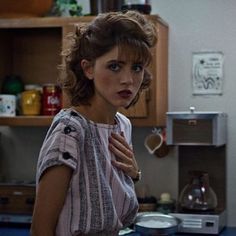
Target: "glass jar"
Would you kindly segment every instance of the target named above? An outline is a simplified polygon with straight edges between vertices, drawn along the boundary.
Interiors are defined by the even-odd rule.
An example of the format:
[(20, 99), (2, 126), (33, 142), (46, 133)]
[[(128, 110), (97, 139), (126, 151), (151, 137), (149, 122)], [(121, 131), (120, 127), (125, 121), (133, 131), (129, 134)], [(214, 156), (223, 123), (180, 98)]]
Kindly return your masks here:
[(214, 211), (217, 206), (217, 197), (214, 191), (210, 186), (208, 173), (203, 171), (190, 171), (189, 174), (190, 179), (189, 184), (186, 185), (181, 192), (180, 196), (179, 201), (180, 206), (183, 211)]
[(21, 107), (22, 115), (40, 115), (41, 111), (41, 95), (40, 91), (39, 91), (35, 89), (31, 90), (25, 91), (21, 93)]

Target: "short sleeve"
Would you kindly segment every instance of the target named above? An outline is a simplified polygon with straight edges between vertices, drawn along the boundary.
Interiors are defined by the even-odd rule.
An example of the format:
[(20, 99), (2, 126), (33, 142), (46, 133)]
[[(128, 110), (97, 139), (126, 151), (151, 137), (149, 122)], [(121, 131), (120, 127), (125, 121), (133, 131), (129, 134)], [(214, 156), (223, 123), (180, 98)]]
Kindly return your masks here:
[(77, 151), (78, 146), (76, 136), (76, 128), (70, 124), (58, 123), (55, 128), (48, 133), (41, 148), (38, 161), (37, 172), (37, 179), (38, 181), (46, 169), (53, 166), (60, 165), (65, 165), (75, 170), (78, 164), (77, 158), (78, 160), (78, 149)]

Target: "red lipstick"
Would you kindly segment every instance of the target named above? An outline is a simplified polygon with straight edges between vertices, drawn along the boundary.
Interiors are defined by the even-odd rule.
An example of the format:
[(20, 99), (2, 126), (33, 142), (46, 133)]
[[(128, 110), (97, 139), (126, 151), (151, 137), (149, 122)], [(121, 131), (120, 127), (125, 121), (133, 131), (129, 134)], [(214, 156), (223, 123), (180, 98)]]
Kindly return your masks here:
[(119, 91), (118, 93), (120, 97), (125, 98), (130, 98), (132, 96), (132, 92), (129, 90), (121, 90), (123, 91)]

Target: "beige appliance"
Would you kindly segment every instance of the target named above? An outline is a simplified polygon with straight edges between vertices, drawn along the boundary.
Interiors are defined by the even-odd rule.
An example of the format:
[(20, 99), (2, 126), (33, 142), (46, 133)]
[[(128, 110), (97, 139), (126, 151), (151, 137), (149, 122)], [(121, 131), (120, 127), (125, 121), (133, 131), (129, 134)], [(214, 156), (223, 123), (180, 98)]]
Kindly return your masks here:
[[(218, 111), (214, 112), (197, 112), (191, 107), (190, 111), (176, 112), (167, 112), (167, 145), (177, 145), (178, 155), (178, 195), (176, 211), (169, 213), (181, 220), (178, 230), (179, 233), (194, 234), (217, 235), (225, 226), (227, 222), (226, 215), (227, 215), (226, 178), (227, 174), (226, 169), (227, 157), (226, 153), (227, 137), (227, 114)], [(205, 173), (203, 179), (199, 178), (197, 182), (195, 180), (193, 187), (186, 191), (186, 186), (188, 186), (191, 179), (189, 173), (194, 170), (197, 173)], [(211, 193), (210, 197), (201, 191), (206, 191), (208, 185), (209, 193)]]
[(216, 111), (208, 112), (196, 112), (194, 108), (189, 111), (183, 112), (167, 112), (167, 144), (170, 145), (213, 145), (218, 146), (226, 144), (226, 126), (227, 116), (225, 113)]

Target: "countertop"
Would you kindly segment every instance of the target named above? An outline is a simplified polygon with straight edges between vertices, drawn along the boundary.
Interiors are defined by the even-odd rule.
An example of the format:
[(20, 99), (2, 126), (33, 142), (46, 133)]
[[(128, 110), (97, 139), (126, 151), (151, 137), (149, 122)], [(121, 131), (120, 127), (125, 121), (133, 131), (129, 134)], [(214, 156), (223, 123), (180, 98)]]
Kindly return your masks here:
[[(15, 228), (1, 227), (0, 225), (0, 236), (29, 236), (29, 228)], [(221, 232), (220, 236), (235, 236), (236, 234), (236, 227), (227, 227)], [(176, 236), (198, 236), (198, 234), (176, 234)], [(126, 236), (140, 236), (140, 234), (136, 233), (132, 233), (130, 234), (126, 234)]]
[[(227, 227), (218, 235), (223, 236), (236, 236), (236, 227)], [(201, 235), (203, 236), (206, 235), (205, 233), (204, 235), (202, 234), (183, 234), (179, 233), (174, 235), (179, 236), (196, 236)], [(141, 236), (140, 234), (136, 233), (132, 233), (127, 235), (125, 236)], [(207, 235), (209, 236), (209, 235), (208, 233)]]

